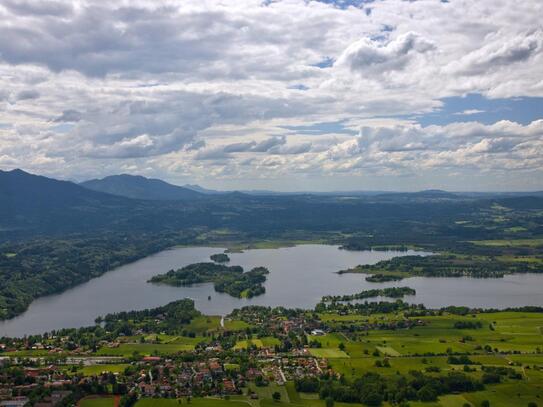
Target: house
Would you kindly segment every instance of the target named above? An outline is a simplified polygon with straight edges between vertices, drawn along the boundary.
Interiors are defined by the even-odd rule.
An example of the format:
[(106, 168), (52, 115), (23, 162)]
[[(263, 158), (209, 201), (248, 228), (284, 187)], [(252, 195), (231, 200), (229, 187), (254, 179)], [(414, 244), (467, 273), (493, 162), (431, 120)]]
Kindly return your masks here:
[(22, 407), (30, 401), (27, 397), (16, 397), (10, 400), (1, 401), (0, 404), (1, 407)]
[(224, 393), (229, 394), (235, 394), (236, 392), (236, 387), (233, 381), (232, 380), (224, 379), (223, 382), (223, 389)]
[(147, 384), (142, 382), (142, 383), (139, 384), (140, 391), (145, 395), (150, 396), (154, 395), (156, 387), (157, 386), (155, 386), (151, 384)]
[(35, 404), (34, 407), (53, 407), (58, 405), (63, 400), (71, 394), (71, 392), (69, 391), (53, 391), (50, 396), (45, 397), (41, 402)]

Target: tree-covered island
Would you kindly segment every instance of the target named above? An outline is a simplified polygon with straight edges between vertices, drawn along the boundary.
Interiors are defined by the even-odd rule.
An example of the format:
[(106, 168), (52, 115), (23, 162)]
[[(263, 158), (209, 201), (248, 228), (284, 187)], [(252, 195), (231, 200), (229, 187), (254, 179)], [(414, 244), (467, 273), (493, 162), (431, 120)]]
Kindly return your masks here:
[(262, 284), (266, 281), (266, 276), (270, 271), (264, 267), (256, 267), (247, 272), (240, 266), (227, 266), (223, 264), (205, 262), (203, 263), (195, 263), (176, 270), (171, 270), (164, 274), (160, 274), (153, 277), (148, 281), (152, 283), (161, 283), (176, 286), (188, 286), (200, 283), (214, 283), (214, 291), (227, 293), (233, 297), (242, 298), (251, 298), (265, 293), (265, 288)]
[(389, 288), (365, 290), (355, 294), (347, 295), (330, 295), (322, 297), (321, 302), (342, 302), (360, 300), (371, 298), (380, 297), (397, 298), (401, 298), (408, 295), (416, 295), (416, 290), (409, 287), (389, 287)]
[(228, 263), (230, 260), (229, 256), (227, 254), (223, 253), (217, 253), (219, 254), (214, 254), (210, 256), (210, 259), (213, 261), (217, 263)]

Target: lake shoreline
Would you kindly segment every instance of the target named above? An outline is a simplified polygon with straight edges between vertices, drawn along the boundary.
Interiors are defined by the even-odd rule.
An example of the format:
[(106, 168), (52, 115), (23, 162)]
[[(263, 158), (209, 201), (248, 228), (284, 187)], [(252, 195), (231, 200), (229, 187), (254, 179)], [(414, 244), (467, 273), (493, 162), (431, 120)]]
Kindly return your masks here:
[(264, 265), (271, 271), (265, 284), (266, 294), (249, 299), (233, 297), (214, 291), (213, 284), (207, 283), (185, 287), (157, 286), (146, 282), (154, 275), (189, 264), (209, 260), (209, 256), (224, 248), (201, 246), (167, 249), (107, 272), (101, 276), (57, 294), (36, 299), (26, 312), (13, 319), (0, 322), (0, 335), (19, 336), (60, 329), (93, 325), (95, 318), (109, 313), (157, 307), (182, 298), (190, 298), (195, 301), (197, 309), (206, 315), (226, 315), (234, 309), (249, 305), (277, 306), (311, 309), (326, 295), (348, 295), (370, 288), (382, 288), (406, 285), (416, 290), (417, 295), (408, 297), (407, 302), (417, 304), (422, 303), (430, 309), (453, 305), (464, 305), (476, 308), (504, 308), (527, 305), (543, 305), (543, 295), (534, 289), (543, 285), (543, 275), (508, 275), (498, 281), (463, 277), (408, 277), (401, 281), (378, 283), (366, 282), (362, 274), (337, 274), (338, 270), (412, 254), (426, 255), (431, 253), (419, 252), (347, 251), (339, 249), (337, 245), (306, 244), (278, 249), (253, 249), (238, 253), (229, 253), (232, 265), (239, 265), (248, 270), (254, 267)]

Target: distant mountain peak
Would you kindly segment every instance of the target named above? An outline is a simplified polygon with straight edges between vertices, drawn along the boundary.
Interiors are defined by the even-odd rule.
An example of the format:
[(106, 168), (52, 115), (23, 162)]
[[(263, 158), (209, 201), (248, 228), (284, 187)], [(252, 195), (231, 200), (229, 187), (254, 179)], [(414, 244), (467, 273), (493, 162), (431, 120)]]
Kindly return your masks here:
[(182, 187), (195, 191), (199, 192), (203, 194), (224, 194), (225, 192), (205, 188), (200, 186), (201, 185), (193, 184), (186, 184)]
[(156, 200), (189, 200), (201, 198), (202, 193), (191, 189), (171, 184), (158, 179), (147, 178), (140, 175), (120, 174), (105, 177), (101, 179), (95, 179), (83, 182), (79, 185), (92, 190), (135, 199)]

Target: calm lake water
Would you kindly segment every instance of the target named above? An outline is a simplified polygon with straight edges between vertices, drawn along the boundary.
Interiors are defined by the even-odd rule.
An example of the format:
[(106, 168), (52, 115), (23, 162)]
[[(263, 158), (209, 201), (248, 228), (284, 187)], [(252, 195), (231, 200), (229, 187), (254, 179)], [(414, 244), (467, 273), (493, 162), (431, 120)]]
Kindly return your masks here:
[(252, 299), (239, 299), (215, 292), (212, 284), (202, 284), (190, 287), (173, 287), (146, 283), (151, 276), (196, 262), (208, 261), (211, 254), (222, 252), (222, 249), (201, 247), (171, 249), (118, 268), (90, 281), (59, 294), (41, 298), (33, 302), (27, 312), (12, 320), (0, 322), (0, 336), (19, 336), (38, 333), (60, 328), (92, 325), (97, 316), (119, 311), (157, 307), (178, 299), (189, 297), (195, 301), (197, 309), (208, 315), (225, 315), (235, 308), (251, 304), (292, 307), (313, 308), (323, 295), (351, 294), (371, 288), (407, 285), (417, 290), (417, 296), (406, 297), (406, 301), (425, 304), (429, 307), (440, 307), (450, 305), (465, 305), (475, 307), (492, 307), (501, 308), (524, 305), (543, 305), (543, 275), (530, 274), (510, 276), (500, 279), (444, 278), (412, 278), (397, 282), (379, 284), (366, 282), (363, 274), (349, 274), (337, 275), (336, 271), (362, 264), (371, 264), (398, 256), (412, 254), (417, 252), (373, 251), (351, 252), (325, 245), (302, 245), (289, 248), (248, 250), (243, 253), (230, 253), (231, 265), (242, 265), (246, 270), (258, 266), (266, 266), (271, 271), (265, 284), (266, 294)]

